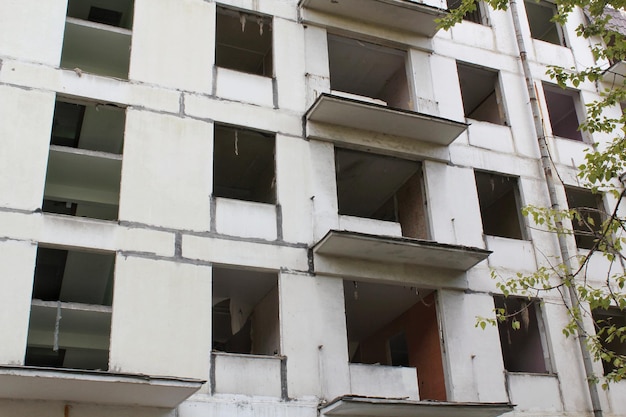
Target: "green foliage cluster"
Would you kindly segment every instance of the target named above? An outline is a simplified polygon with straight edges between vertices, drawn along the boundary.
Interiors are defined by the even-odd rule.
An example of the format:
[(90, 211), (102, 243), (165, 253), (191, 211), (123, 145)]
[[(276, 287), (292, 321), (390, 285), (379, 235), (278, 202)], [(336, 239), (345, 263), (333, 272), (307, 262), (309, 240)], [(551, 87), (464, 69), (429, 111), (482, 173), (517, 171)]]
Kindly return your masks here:
[[(585, 162), (578, 167), (580, 181), (594, 192), (613, 196), (614, 208), (611, 212), (602, 214), (602, 224), (598, 224), (589, 213), (590, 208), (580, 209), (559, 209), (529, 206), (524, 208), (523, 214), (531, 219), (534, 227), (557, 234), (568, 235), (583, 233), (593, 236), (593, 248), (572, 260), (555, 260), (529, 274), (519, 273), (505, 279), (493, 271), (491, 277), (497, 280), (497, 288), (504, 296), (515, 295), (537, 300), (543, 293), (560, 294), (562, 302), (568, 309), (571, 321), (562, 329), (564, 336), (580, 336), (586, 340), (589, 350), (595, 360), (610, 363), (612, 370), (604, 375), (603, 386), (626, 378), (626, 357), (623, 349), (611, 349), (617, 345), (626, 346), (626, 326), (620, 326), (609, 320), (595, 319), (593, 330), (584, 328), (581, 323), (589, 323), (593, 311), (618, 309), (626, 316), (625, 268), (626, 220), (620, 213), (619, 207), (626, 197), (622, 182), (626, 171), (626, 85), (622, 77), (615, 77), (616, 81), (611, 86), (602, 81), (610, 64), (626, 60), (626, 17), (619, 18), (626, 7), (626, 0), (553, 0), (558, 12), (552, 20), (563, 25), (571, 13), (578, 8), (584, 10), (587, 21), (576, 29), (577, 36), (588, 39), (597, 65), (585, 69), (550, 67), (546, 73), (562, 87), (570, 86), (577, 87), (584, 83), (594, 83), (600, 90), (600, 99), (586, 105), (586, 118), (579, 129), (612, 137), (607, 143), (594, 144), (586, 151)], [(462, 20), (464, 15), (476, 9), (478, 0), (462, 0), (461, 5), (439, 21), (439, 26), (447, 30)], [(477, 317), (476, 326), (482, 328), (508, 320), (514, 329), (521, 327), (514, 314), (496, 308), (494, 317)], [(592, 255), (605, 257), (616, 268), (611, 268), (605, 277), (587, 277), (587, 271)], [(510, 0), (485, 0), (495, 10), (507, 10)], [(573, 288), (579, 303), (573, 303), (568, 299), (569, 287)], [(621, 116), (615, 113), (621, 102), (622, 106)], [(572, 222), (582, 226), (574, 230)]]

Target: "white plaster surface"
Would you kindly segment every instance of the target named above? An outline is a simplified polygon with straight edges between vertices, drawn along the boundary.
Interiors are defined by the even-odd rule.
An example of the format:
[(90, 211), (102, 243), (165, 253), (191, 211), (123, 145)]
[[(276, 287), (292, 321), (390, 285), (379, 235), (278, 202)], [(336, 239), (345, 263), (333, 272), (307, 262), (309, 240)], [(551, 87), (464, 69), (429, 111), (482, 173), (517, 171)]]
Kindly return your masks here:
[(281, 397), (281, 360), (277, 357), (265, 357), (245, 355), (223, 354), (214, 354), (215, 360), (215, 393), (219, 394), (223, 393), (253, 396), (258, 396)]
[(225, 68), (218, 67), (216, 75), (216, 95), (220, 98), (267, 107), (273, 107), (273, 83), (272, 78), (237, 71)]
[(374, 397), (406, 398), (412, 400), (419, 400), (417, 372), (415, 368), (396, 367), (379, 365), (349, 364), (350, 374), (351, 394), (356, 395)]
[(339, 230), (344, 230), (356, 232), (388, 236), (402, 236), (402, 233), (400, 223), (363, 218), (344, 215), (339, 215)]
[(554, 375), (527, 374), (519, 373), (509, 373), (507, 377), (509, 388), (511, 395), (511, 402), (517, 405), (517, 409), (521, 411), (540, 412), (546, 412), (551, 413), (563, 411), (563, 406), (559, 386), (559, 379)]
[(277, 240), (277, 217), (275, 205), (222, 198), (215, 198), (216, 202), (216, 228), (218, 233), (234, 236), (273, 240)]
[(517, 272), (531, 272), (537, 270), (537, 264), (535, 259), (535, 255), (532, 242), (524, 240), (512, 239), (485, 235), (487, 249), (494, 251), (488, 258), (488, 263), (491, 268), (502, 268)]
[(211, 347), (211, 273), (210, 267), (127, 256), (117, 256), (115, 274), (109, 367), (113, 371), (192, 378), (209, 380), (209, 358)]

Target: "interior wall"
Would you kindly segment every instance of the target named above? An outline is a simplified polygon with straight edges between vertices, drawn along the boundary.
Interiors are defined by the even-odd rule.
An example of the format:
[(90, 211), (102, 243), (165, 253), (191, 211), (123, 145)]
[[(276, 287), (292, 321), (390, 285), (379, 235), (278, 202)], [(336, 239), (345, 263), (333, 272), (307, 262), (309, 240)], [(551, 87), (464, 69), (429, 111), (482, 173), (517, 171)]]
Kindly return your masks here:
[(396, 193), (397, 201), (398, 218), (402, 229), (402, 236), (422, 239), (428, 239), (429, 235), (427, 215), (425, 207), (426, 203), (423, 186), (423, 174), (420, 168)]
[(275, 355), (280, 353), (280, 336), (279, 317), (278, 294), (278, 286), (275, 286), (257, 305), (254, 310), (251, 318), (252, 322), (251, 338), (252, 340), (252, 353), (262, 355)]
[(430, 294), (397, 318), (362, 342), (360, 347), (362, 363), (373, 363), (390, 364), (390, 358), (388, 354), (388, 340), (400, 332), (405, 332), (409, 359), (409, 365), (417, 369), (420, 399), (425, 400), (446, 400), (445, 382), (435, 300), (434, 294)]
[(379, 94), (382, 99), (387, 102), (387, 106), (391, 107), (409, 110), (413, 110), (412, 99), (410, 95), (406, 74), (406, 69), (403, 65), (394, 73), (392, 77), (388, 80)]

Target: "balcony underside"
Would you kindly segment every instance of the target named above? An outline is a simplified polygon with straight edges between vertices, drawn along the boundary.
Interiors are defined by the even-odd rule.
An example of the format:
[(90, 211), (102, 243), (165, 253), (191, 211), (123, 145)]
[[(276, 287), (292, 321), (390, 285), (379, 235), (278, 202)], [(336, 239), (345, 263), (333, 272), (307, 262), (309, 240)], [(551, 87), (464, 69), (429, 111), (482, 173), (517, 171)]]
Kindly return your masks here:
[(350, 396), (337, 398), (320, 409), (321, 416), (396, 417), (496, 417), (513, 410), (513, 405), (506, 403), (460, 403), (429, 401), (416, 401), (366, 397), (354, 397)]
[(467, 129), (467, 124), (407, 110), (395, 109), (380, 105), (327, 94), (321, 94), (305, 115), (307, 123), (316, 122), (398, 136), (433, 144), (445, 146), (449, 145), (463, 132)]
[(18, 366), (0, 366), (0, 398), (5, 398), (27, 400), (44, 400), (119, 405), (126, 405), (168, 408), (174, 408), (198, 390), (205, 381), (191, 379), (156, 377), (138, 374), (119, 374), (107, 372)]
[(429, 241), (409, 238), (373, 235), (355, 232), (331, 230), (313, 247), (313, 252), (317, 255), (358, 259), (386, 263), (415, 265), (465, 271), (487, 258), (491, 251), (479, 248), (456, 245), (445, 244)]
[(438, 29), (435, 20), (446, 15), (446, 10), (409, 0), (343, 0), (339, 1), (319, 0), (300, 0), (299, 5), (303, 12), (302, 17), (303, 23), (322, 24), (316, 15), (306, 11), (320, 12), (332, 16), (337, 16), (365, 22), (373, 23), (384, 26), (391, 27), (427, 37), (433, 37)]

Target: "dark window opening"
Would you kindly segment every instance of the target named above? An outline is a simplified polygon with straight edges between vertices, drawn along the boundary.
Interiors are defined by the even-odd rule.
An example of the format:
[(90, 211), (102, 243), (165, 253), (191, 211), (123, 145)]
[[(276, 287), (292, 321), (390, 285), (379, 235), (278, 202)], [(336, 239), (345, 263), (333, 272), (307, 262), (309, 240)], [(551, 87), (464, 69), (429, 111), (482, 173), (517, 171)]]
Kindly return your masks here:
[[(494, 300), (496, 309), (503, 309), (507, 319), (498, 323), (498, 327), (505, 369), (510, 372), (541, 373), (548, 373), (542, 332), (544, 328), (540, 328), (540, 314), (539, 301), (535, 299), (530, 300), (526, 298), (495, 296)], [(520, 328), (515, 330), (511, 324), (514, 320), (519, 322)]]
[(421, 163), (413, 161), (340, 148), (335, 148), (335, 159), (339, 214), (400, 223), (404, 237), (428, 239), (428, 229)]
[(267, 77), (273, 77), (272, 28), (272, 21), (270, 17), (217, 6), (216, 37), (216, 66)]
[(275, 135), (246, 129), (221, 125), (215, 125), (214, 138), (214, 186), (213, 190), (214, 196), (272, 204), (276, 204), (275, 175)]
[(328, 41), (331, 90), (336, 94), (363, 101), (367, 101), (400, 109), (412, 110), (413, 106), (407, 78), (406, 59), (406, 52), (364, 41), (328, 34)]
[(498, 72), (464, 64), (457, 63), (458, 72), (465, 117), (473, 119), (503, 125), (507, 124), (502, 105), (502, 99), (499, 87)]
[(107, 220), (116, 220), (118, 215), (119, 194), (121, 177), (121, 156), (123, 148), (125, 121), (125, 109), (110, 105), (87, 103), (82, 104), (58, 100), (55, 104), (48, 165), (42, 210), (46, 212)]
[(602, 197), (597, 194), (593, 194), (590, 190), (568, 187), (565, 188), (566, 196), (569, 208), (578, 212), (580, 219), (572, 218), (573, 232), (576, 240), (577, 248), (592, 249), (599, 234), (605, 213), (603, 209)]
[[(597, 309), (592, 312), (594, 322), (601, 341), (602, 348), (615, 354), (620, 355), (626, 358), (626, 343), (621, 338), (626, 336), (626, 312), (616, 307), (612, 307), (606, 310), (604, 309)], [(618, 369), (613, 361), (608, 361), (602, 360), (604, 376)], [(608, 329), (614, 326), (614, 331), (609, 334)], [(613, 334), (612, 338), (609, 337)]]
[(107, 370), (108, 362), (115, 255), (111, 253), (100, 253), (39, 247), (37, 251), (25, 364), (29, 366), (37, 366)]
[(349, 357), (351, 363), (373, 364), (412, 367), (417, 369), (420, 399), (446, 400), (446, 394), (441, 347), (434, 292), (403, 286), (344, 280), (344, 300), (345, 304)]
[(496, 236), (515, 239), (524, 239), (523, 225), (520, 209), (518, 185), (518, 179), (514, 177), (506, 176), (490, 173), (475, 171), (476, 184), (477, 188), (484, 234), (492, 236)]
[[(476, 10), (468, 12), (463, 16), (463, 20), (471, 21), (478, 24), (487, 25), (486, 14), (484, 8), (484, 4), (481, 2), (476, 2)], [(449, 10), (453, 10), (459, 8), (463, 0), (447, 0), (447, 5)]]
[(76, 71), (80, 76), (83, 72), (124, 79), (128, 78), (130, 58), (131, 32), (133, 22), (134, 0), (68, 0), (67, 12), (60, 67)]
[(538, 2), (534, 0), (528, 0), (524, 2), (531, 34), (532, 38), (558, 45), (566, 46), (562, 28), (559, 24), (550, 20), (556, 15), (556, 6), (552, 3), (545, 1)]
[(70, 17), (123, 28), (127, 29), (131, 29), (132, 25), (134, 6), (134, 0), (68, 0), (67, 16)]
[(544, 84), (543, 88), (548, 111), (551, 129), (554, 136), (576, 140), (583, 141), (583, 137), (579, 128), (580, 122), (577, 111), (577, 107), (579, 104), (579, 100), (577, 92), (562, 89), (558, 87)]
[(218, 351), (245, 354), (272, 355), (280, 354), (280, 339), (277, 274), (272, 272), (267, 272), (216, 267), (213, 270), (213, 307), (212, 312), (213, 350)]

